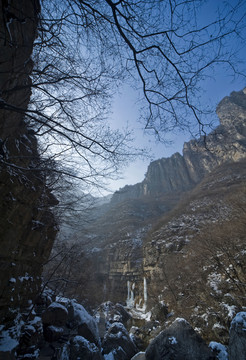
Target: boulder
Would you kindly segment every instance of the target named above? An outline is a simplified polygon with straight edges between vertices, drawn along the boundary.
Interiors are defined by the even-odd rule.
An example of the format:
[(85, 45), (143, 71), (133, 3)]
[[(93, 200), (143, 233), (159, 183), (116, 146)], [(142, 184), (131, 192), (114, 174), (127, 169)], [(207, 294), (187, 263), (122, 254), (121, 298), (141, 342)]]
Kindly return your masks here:
[(100, 340), (98, 328), (96, 321), (85, 309), (83, 306), (77, 303), (73, 300), (68, 305), (68, 319), (67, 324), (70, 329), (77, 330), (78, 335), (88, 340), (89, 342), (94, 343), (99, 346), (101, 342)]
[(115, 360), (119, 359), (120, 360), (128, 360), (132, 358), (138, 351), (137, 347), (132, 340), (123, 324), (115, 322), (109, 328), (104, 338), (102, 343), (103, 353), (106, 354), (106, 358), (111, 353), (114, 359)]
[(246, 312), (239, 312), (233, 319), (231, 323), (229, 338), (229, 345), (228, 350), (229, 360), (236, 360), (245, 359), (246, 353)]
[(44, 337), (47, 342), (53, 342), (59, 340), (62, 336), (64, 332), (64, 329), (61, 327), (59, 327), (51, 325), (44, 328)]
[(70, 340), (70, 353), (69, 360), (87, 359), (88, 360), (103, 360), (103, 358), (100, 351), (97, 346), (93, 343), (91, 343), (83, 337), (81, 336), (75, 336), (74, 338)]
[(126, 325), (127, 321), (131, 319), (131, 315), (129, 313), (124, 307), (124, 306), (118, 303), (115, 304), (109, 301), (106, 302), (101, 304), (96, 310), (94, 314), (95, 317), (104, 317), (105, 321), (111, 323), (116, 322), (120, 322)]
[(46, 310), (42, 315), (42, 321), (44, 325), (49, 325), (60, 326), (64, 326), (66, 323), (68, 316), (68, 312), (66, 308), (62, 305), (56, 302), (52, 302)]
[(177, 318), (169, 327), (161, 332), (151, 343), (146, 350), (146, 360), (159, 360), (163, 359), (168, 360), (198, 360), (209, 360), (216, 359), (209, 348), (200, 336), (194, 330), (191, 326), (185, 319)]
[(227, 347), (224, 345), (223, 345), (220, 343), (212, 341), (213, 342), (210, 342), (209, 346), (212, 350), (214, 355), (216, 355), (216, 358), (220, 360), (228, 360), (228, 356)]

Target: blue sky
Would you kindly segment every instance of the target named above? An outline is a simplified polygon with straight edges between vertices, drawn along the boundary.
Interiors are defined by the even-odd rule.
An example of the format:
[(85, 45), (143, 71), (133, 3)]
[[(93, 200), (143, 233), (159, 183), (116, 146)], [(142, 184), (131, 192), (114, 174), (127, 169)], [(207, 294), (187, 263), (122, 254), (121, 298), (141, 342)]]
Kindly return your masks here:
[[(139, 116), (137, 99), (139, 95), (128, 85), (123, 85), (119, 94), (115, 94), (112, 111), (113, 110), (110, 122), (114, 128), (124, 128), (128, 122), (133, 131), (135, 138), (133, 145), (151, 150), (151, 159), (137, 160), (126, 167), (122, 171), (121, 179), (108, 182), (110, 187), (114, 191), (127, 184), (134, 184), (143, 180), (149, 163), (153, 160), (164, 157), (168, 157), (177, 151), (182, 154), (183, 143), (190, 140), (191, 137), (189, 133), (180, 132), (179, 134), (168, 135), (167, 140), (173, 141), (172, 145), (166, 145), (155, 141), (153, 134), (147, 132), (143, 132), (143, 127), (137, 120)], [(229, 95), (233, 91), (238, 91), (246, 87), (246, 82), (245, 78), (238, 76), (235, 79), (229, 69), (226, 71), (224, 67), (216, 67), (213, 72), (209, 73), (209, 77), (202, 82), (202, 102), (211, 106), (215, 113), (216, 106), (224, 97)], [(217, 6), (224, 3), (220, 0), (209, 0), (205, 8), (202, 9), (202, 14), (199, 19), (203, 25), (208, 21), (212, 21)], [(242, 41), (240, 43), (227, 43), (231, 49), (236, 49), (238, 57), (242, 60), (241, 69), (245, 69), (246, 48), (245, 47), (245, 34), (242, 33)], [(230, 0), (230, 4), (232, 7), (237, 0)]]
[[(135, 138), (134, 145), (148, 149), (150, 149), (152, 156), (148, 159), (138, 159), (122, 170), (121, 178), (118, 180), (109, 181), (110, 188), (114, 191), (125, 185), (131, 185), (142, 181), (147, 170), (148, 165), (151, 160), (155, 160), (164, 157), (169, 157), (176, 152), (180, 152), (182, 154), (183, 143), (190, 140), (190, 134), (181, 132), (173, 136), (169, 135), (169, 139), (174, 143), (170, 144), (164, 144), (156, 141), (151, 133), (144, 132), (141, 125), (137, 122), (138, 116), (138, 108), (135, 91), (128, 86), (124, 86), (121, 90), (121, 94), (115, 96), (115, 100), (113, 104), (113, 110), (111, 122), (114, 127), (125, 127), (128, 121), (130, 127), (132, 127)], [(215, 79), (208, 80), (204, 82), (204, 98), (211, 103), (215, 110), (217, 105), (224, 97), (229, 95), (233, 91), (237, 91), (241, 90), (246, 86), (246, 82), (241, 79), (235, 79), (234, 81), (227, 77), (222, 70), (222, 73), (218, 73)]]

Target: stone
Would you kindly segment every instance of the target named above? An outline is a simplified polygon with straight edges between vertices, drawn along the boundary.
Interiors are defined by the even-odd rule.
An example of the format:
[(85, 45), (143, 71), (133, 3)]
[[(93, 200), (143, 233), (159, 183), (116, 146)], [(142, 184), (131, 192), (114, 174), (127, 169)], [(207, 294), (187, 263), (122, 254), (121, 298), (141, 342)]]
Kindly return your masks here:
[(68, 305), (68, 319), (67, 324), (70, 329), (76, 329), (78, 334), (86, 339), (92, 343), (95, 343), (96, 345), (100, 345), (100, 340), (98, 328), (96, 320), (87, 312), (83, 306), (79, 304), (74, 301), (71, 301)]
[(90, 360), (103, 360), (103, 358), (99, 349), (94, 343), (91, 343), (83, 337), (78, 335), (71, 339), (70, 344), (70, 353), (69, 360), (87, 359)]
[(246, 312), (240, 312), (236, 314), (231, 323), (229, 338), (229, 345), (228, 350), (229, 360), (241, 360), (245, 359), (246, 353)]
[(46, 310), (42, 315), (42, 320), (44, 325), (64, 326), (66, 324), (68, 317), (68, 310), (62, 305), (56, 302), (52, 302)]
[(212, 342), (209, 343), (209, 347), (210, 347), (213, 353), (216, 357), (216, 358), (221, 359), (227, 360), (228, 358), (227, 346), (223, 345), (220, 343), (212, 341)]
[(194, 330), (188, 322), (184, 319), (178, 318), (166, 329), (161, 332), (149, 345), (146, 350), (146, 360), (161, 360), (159, 359), (171, 360), (175, 359), (176, 360), (211, 360), (216, 359), (209, 348), (200, 336)]
[(53, 342), (59, 340), (62, 336), (64, 332), (64, 329), (61, 327), (59, 327), (51, 325), (44, 328), (44, 337), (47, 342)]
[(114, 322), (109, 328), (104, 338), (102, 343), (103, 353), (108, 354), (112, 353), (115, 359), (124, 360), (128, 360), (136, 354), (138, 350), (136, 346), (130, 337), (126, 329), (122, 323)]

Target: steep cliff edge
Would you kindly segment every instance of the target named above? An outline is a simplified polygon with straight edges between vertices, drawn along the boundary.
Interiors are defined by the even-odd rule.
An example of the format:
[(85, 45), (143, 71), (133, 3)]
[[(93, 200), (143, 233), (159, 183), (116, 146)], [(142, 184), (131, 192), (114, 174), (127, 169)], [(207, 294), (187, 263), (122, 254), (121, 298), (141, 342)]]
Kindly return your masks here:
[(197, 140), (192, 140), (184, 144), (183, 151), (183, 156), (178, 153), (176, 153), (169, 158), (164, 158), (151, 162), (149, 166), (144, 180), (140, 183), (130, 186), (126, 186), (115, 193), (112, 198), (112, 203), (115, 204), (126, 200), (127, 199), (140, 198), (143, 196), (152, 196), (180, 191), (186, 191), (192, 188), (208, 173), (217, 166), (225, 162), (232, 161), (236, 161), (244, 157), (246, 144), (245, 136), (246, 132), (245, 116), (246, 88), (242, 91), (238, 92), (234, 92), (220, 102), (217, 108), (217, 114), (221, 124), (210, 134)]
[(0, 296), (0, 311), (1, 325), (13, 319), (17, 311), (31, 305), (40, 289), (41, 282), (42, 266), (49, 256), (56, 232), (55, 222), (50, 210), (50, 206), (55, 204), (56, 200), (46, 187), (44, 175), (38, 170), (40, 162), (37, 146), (37, 142), (32, 132), (27, 128), (24, 117), (24, 113), (28, 106), (31, 94), (31, 81), (30, 76), (33, 66), (31, 56), (38, 23), (39, 1), (35, 0), (22, 1), (16, 0), (3, 1), (0, 10), (0, 142), (0, 239), (1, 243), (0, 272), (1, 291)]

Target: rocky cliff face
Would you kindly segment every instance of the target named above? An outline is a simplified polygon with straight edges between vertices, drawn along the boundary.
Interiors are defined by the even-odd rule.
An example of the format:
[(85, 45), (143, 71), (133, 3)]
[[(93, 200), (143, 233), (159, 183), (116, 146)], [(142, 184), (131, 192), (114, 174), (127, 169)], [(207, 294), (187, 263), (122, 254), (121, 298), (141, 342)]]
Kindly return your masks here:
[(0, 143), (0, 237), (1, 241), (0, 276), (1, 287), (0, 302), (0, 319), (6, 322), (13, 317), (18, 308), (22, 309), (31, 304), (40, 289), (42, 266), (44, 262), (48, 258), (56, 232), (54, 219), (50, 211), (50, 206), (57, 202), (45, 186), (45, 179), (41, 172), (37, 170), (40, 163), (35, 136), (27, 128), (24, 117), (24, 112), (28, 105), (31, 93), (31, 80), (29, 76), (32, 70), (33, 64), (31, 58), (38, 20), (39, 6), (39, 0), (20, 1), (16, 0), (3, 1), (0, 10)]
[(245, 265), (245, 257), (244, 252), (246, 217), (244, 211), (246, 199), (245, 189), (246, 171), (246, 160), (220, 166), (207, 175), (199, 185), (185, 197), (183, 201), (160, 221), (144, 240), (143, 251), (144, 273), (147, 280), (149, 292), (149, 304), (157, 302), (169, 304), (169, 308), (178, 316), (183, 316), (191, 321), (208, 340), (212, 336), (218, 340), (226, 341), (225, 335), (228, 330), (228, 323), (238, 310), (242, 309), (244, 305), (242, 295), (244, 291), (245, 273), (243, 269)]
[(143, 196), (152, 196), (179, 191), (186, 191), (192, 188), (208, 173), (217, 166), (225, 162), (232, 161), (236, 161), (244, 157), (246, 144), (245, 135), (246, 130), (245, 119), (245, 113), (246, 109), (245, 102), (246, 89), (240, 92), (233, 92), (230, 96), (223, 99), (219, 104), (217, 108), (217, 113), (220, 120), (220, 125), (210, 134), (197, 140), (192, 140), (184, 144), (182, 157), (178, 152), (169, 158), (163, 158), (150, 163), (144, 180), (140, 183), (122, 188), (113, 195), (112, 203), (115, 203), (134, 198), (140, 198)]
[[(243, 273), (237, 263), (243, 264), (243, 231), (239, 230), (244, 226), (243, 213), (237, 210), (244, 207), (245, 195), (245, 161), (246, 147), (245, 126), (246, 112), (245, 103), (246, 95), (244, 90), (222, 100), (217, 109), (221, 122), (220, 126), (205, 139), (194, 140), (184, 145), (184, 155), (174, 154), (171, 158), (158, 160), (150, 164), (144, 182), (126, 187), (114, 195), (104, 214), (94, 221), (86, 234), (77, 233), (79, 255), (76, 264), (75, 257), (71, 260), (77, 266), (71, 277), (80, 284), (65, 288), (68, 294), (75, 296), (80, 300), (86, 300), (92, 305), (108, 300), (125, 302), (136, 310), (140, 318), (148, 315), (149, 310), (160, 319), (165, 317), (168, 303), (170, 309), (180, 316), (187, 316), (193, 325), (208, 330), (204, 336), (208, 338), (212, 331), (212, 326), (216, 323), (214, 331), (219, 337), (228, 332), (226, 321), (238, 310), (242, 308), (240, 290), (236, 290), (236, 280), (229, 274), (229, 281), (225, 271), (231, 266), (243, 285)], [(217, 262), (217, 255), (222, 258), (218, 249), (226, 237), (227, 248), (220, 247), (229, 256), (221, 264)], [(205, 244), (206, 235), (212, 238), (212, 244), (207, 243), (206, 251), (201, 249), (201, 244)], [(217, 241), (217, 248), (213, 258), (208, 252)], [(233, 221), (237, 230), (236, 239), (231, 232)], [(234, 300), (230, 301), (228, 296), (223, 294), (229, 294)], [(200, 255), (206, 253), (206, 261)], [(228, 259), (232, 260), (234, 265), (228, 263)], [(213, 240), (213, 232), (217, 234)], [(222, 228), (227, 232), (222, 234)], [(196, 305), (197, 299), (201, 305)]]

